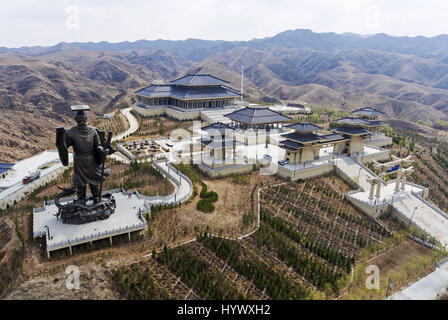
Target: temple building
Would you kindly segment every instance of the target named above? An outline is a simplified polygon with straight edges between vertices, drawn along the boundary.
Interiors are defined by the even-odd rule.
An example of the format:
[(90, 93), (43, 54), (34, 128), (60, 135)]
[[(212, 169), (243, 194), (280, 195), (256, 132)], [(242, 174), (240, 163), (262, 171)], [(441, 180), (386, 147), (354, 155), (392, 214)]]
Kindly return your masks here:
[(230, 126), (219, 122), (202, 128), (201, 130), (208, 134), (205, 137), (201, 138), (201, 144), (203, 147), (203, 154), (202, 159), (204, 163), (213, 167), (215, 163), (220, 164), (225, 163), (230, 161), (227, 160), (236, 160), (236, 145), (237, 143), (233, 135), (234, 129)]
[(301, 164), (313, 161), (319, 158), (321, 148), (333, 145), (333, 153), (341, 153), (344, 145), (348, 140), (344, 136), (337, 134), (319, 135), (317, 132), (324, 129), (309, 122), (299, 122), (286, 127), (295, 131), (291, 133), (283, 134), (282, 137), (287, 139), (280, 142), (280, 148), (285, 149), (285, 160), (292, 164)]
[(213, 177), (229, 175), (229, 174), (236, 173), (250, 172), (252, 169), (252, 165), (243, 163), (237, 159), (236, 147), (242, 144), (237, 141), (234, 135), (234, 128), (226, 124), (218, 122), (200, 129), (206, 134), (201, 139), (202, 150), (201, 157), (201, 162), (198, 167), (202, 171), (208, 175)]
[(357, 117), (346, 117), (334, 121), (338, 126), (332, 130), (350, 140), (348, 140), (344, 148), (343, 152), (350, 155), (359, 153), (363, 152), (364, 148), (364, 141), (372, 136), (374, 132), (378, 132), (383, 123), (378, 120), (369, 120)]
[(245, 107), (245, 108), (237, 110), (231, 113), (225, 115), (225, 117), (229, 118), (233, 127), (244, 133), (242, 134), (236, 134), (238, 141), (242, 142), (246, 145), (249, 145), (263, 143), (268, 143), (268, 137), (271, 129), (282, 129), (283, 124), (292, 120), (293, 119), (269, 108), (263, 107)]
[(193, 75), (186, 75), (180, 78), (173, 80), (167, 84), (158, 84), (154, 83), (147, 87), (135, 92), (140, 106), (147, 107), (171, 107), (186, 110), (218, 108), (235, 105), (237, 100), (241, 97), (240, 92), (230, 87), (229, 82), (218, 78), (208, 74), (197, 74)]
[(378, 120), (378, 117), (382, 115), (386, 115), (384, 113), (372, 107), (365, 107), (352, 111), (352, 114), (359, 116), (366, 120)]

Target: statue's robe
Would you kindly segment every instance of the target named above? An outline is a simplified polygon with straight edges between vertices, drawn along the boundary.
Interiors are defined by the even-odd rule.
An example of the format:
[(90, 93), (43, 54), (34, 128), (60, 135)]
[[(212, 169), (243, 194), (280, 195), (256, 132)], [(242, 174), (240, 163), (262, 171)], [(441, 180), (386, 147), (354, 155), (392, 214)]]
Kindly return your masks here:
[[(96, 156), (97, 148), (100, 144), (99, 134), (96, 128), (88, 126), (84, 133), (78, 127), (74, 127), (66, 131), (64, 135), (64, 141), (67, 148), (72, 146), (74, 151), (74, 164), (73, 185), (76, 187), (83, 187), (88, 184), (93, 185), (99, 185), (101, 182), (101, 164), (97, 163)], [(110, 169), (105, 168), (104, 175), (106, 178), (110, 173)]]

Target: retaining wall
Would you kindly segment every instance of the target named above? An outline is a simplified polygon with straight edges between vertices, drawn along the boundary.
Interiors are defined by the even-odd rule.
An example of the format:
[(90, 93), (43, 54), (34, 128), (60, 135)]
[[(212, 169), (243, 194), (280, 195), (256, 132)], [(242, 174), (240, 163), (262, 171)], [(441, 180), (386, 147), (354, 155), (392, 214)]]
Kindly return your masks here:
[(301, 170), (293, 171), (289, 170), (282, 166), (278, 166), (277, 170), (277, 174), (282, 177), (289, 178), (293, 181), (301, 179), (309, 179), (318, 177), (329, 174), (334, 172), (335, 165), (332, 163), (313, 167)]
[(196, 110), (194, 111), (180, 111), (170, 108), (163, 107), (157, 108), (158, 107), (148, 109), (143, 107), (141, 107), (134, 105), (133, 110), (140, 115), (144, 117), (158, 116), (165, 115), (180, 121), (200, 119), (201, 115), (201, 111)]
[(222, 177), (229, 176), (233, 174), (240, 174), (249, 173), (253, 171), (253, 164), (248, 164), (234, 165), (216, 168), (212, 168), (200, 163), (199, 165), (198, 163), (198, 168), (201, 172), (205, 173), (208, 177), (213, 178), (217, 178)]

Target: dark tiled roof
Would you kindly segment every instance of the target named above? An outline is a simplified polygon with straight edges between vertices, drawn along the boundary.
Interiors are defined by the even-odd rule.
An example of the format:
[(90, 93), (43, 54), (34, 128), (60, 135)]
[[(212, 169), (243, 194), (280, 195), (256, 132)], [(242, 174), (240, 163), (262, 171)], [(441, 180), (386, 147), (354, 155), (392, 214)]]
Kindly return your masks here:
[(218, 122), (202, 128), (202, 130), (212, 134), (215, 134), (219, 132), (222, 135), (226, 134), (224, 133), (232, 132), (235, 130), (234, 128), (226, 124), (219, 122)]
[(170, 82), (170, 83), (174, 85), (193, 86), (201, 86), (205, 85), (212, 86), (227, 85), (229, 82), (218, 78), (213, 76), (209, 74), (199, 74), (195, 75), (186, 75), (180, 78), (174, 80)]
[(290, 140), (285, 140), (280, 142), (280, 147), (284, 146), (290, 148), (287, 150), (294, 149), (292, 150), (297, 150), (304, 147), (304, 145), (300, 143)]
[(354, 114), (362, 116), (377, 116), (384, 115), (384, 113), (372, 107), (364, 107), (353, 111), (352, 114)]
[(321, 137), (323, 141), (333, 141), (342, 140), (345, 138), (342, 135), (338, 134), (330, 134), (326, 135), (322, 135), (319, 137)]
[(268, 108), (260, 108), (246, 107), (246, 108), (235, 111), (229, 114), (223, 115), (232, 120), (248, 124), (265, 124), (270, 123), (285, 122), (291, 120), (291, 118)]
[(288, 127), (286, 128), (290, 128), (297, 131), (304, 132), (311, 132), (313, 131), (322, 130), (323, 128), (308, 122), (299, 122), (297, 123), (286, 126)]
[(297, 149), (290, 147), (286, 145), (279, 145), (280, 148), (290, 151), (296, 151)]
[(371, 120), (369, 122), (371, 127), (372, 126), (379, 126), (383, 125), (383, 122), (379, 120)]
[(361, 118), (355, 117), (347, 117), (339, 119), (333, 121), (340, 124), (351, 125), (356, 125), (367, 126), (369, 125), (369, 121)]
[(345, 134), (352, 135), (371, 134), (371, 132), (366, 129), (361, 127), (347, 126), (342, 126), (334, 129), (334, 131), (339, 132)]
[(234, 145), (241, 145), (241, 143), (233, 139), (216, 139), (204, 138), (202, 139), (201, 140), (201, 144), (205, 145), (213, 149), (219, 149), (225, 147), (230, 148), (228, 147), (233, 147), (234, 143), (236, 144)]
[(164, 98), (169, 97), (187, 100), (211, 98), (233, 98), (240, 97), (240, 93), (232, 88), (225, 86), (207, 86), (189, 87), (172, 85), (168, 84), (158, 85), (153, 84), (134, 93), (148, 98)]
[(4, 174), (2, 173), (9, 171), (14, 165), (15, 164), (9, 163), (0, 163), (0, 174)]
[(296, 132), (292, 132), (294, 133), (283, 134), (282, 137), (287, 138), (285, 139), (296, 141), (302, 143), (313, 142), (322, 140), (321, 136), (314, 134), (311, 133), (303, 134)]

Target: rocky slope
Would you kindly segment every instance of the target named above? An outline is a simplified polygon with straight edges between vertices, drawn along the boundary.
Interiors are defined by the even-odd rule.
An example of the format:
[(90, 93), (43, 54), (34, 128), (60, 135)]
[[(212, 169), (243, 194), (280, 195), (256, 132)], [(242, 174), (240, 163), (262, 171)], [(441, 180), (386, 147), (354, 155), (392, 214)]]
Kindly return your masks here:
[(418, 37), (413, 38), (378, 35), (367, 37), (352, 34), (314, 33), (308, 30), (286, 31), (274, 37), (241, 42), (213, 41), (191, 39), (184, 41), (166, 41), (162, 40), (115, 43), (62, 43), (52, 47), (34, 47), (14, 49), (2, 48), (0, 55), (0, 107), (2, 114), (0, 121), (0, 161), (13, 161), (54, 145), (54, 127), (72, 123), (70, 105), (83, 103), (92, 106), (91, 118), (104, 112), (110, 112), (120, 103), (129, 102), (133, 92), (156, 79), (170, 80), (188, 72), (212, 73), (229, 81), (234, 88), (240, 89), (241, 67), (245, 70), (245, 96), (252, 99), (265, 101), (296, 100), (304, 101), (316, 106), (330, 106), (338, 108), (353, 109), (365, 104), (372, 104), (395, 119), (409, 120), (415, 122), (419, 120), (434, 122), (438, 120), (448, 120), (448, 35), (430, 38)]

